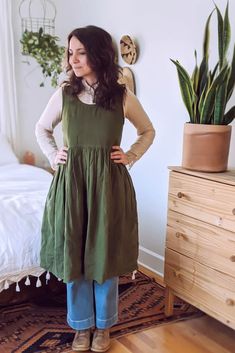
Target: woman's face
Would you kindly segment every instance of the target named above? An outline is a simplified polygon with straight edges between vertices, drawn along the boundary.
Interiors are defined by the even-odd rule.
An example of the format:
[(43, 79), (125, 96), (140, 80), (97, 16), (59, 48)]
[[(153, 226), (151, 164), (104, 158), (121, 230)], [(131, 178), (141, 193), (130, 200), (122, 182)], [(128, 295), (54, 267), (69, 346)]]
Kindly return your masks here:
[(90, 84), (92, 84), (96, 82), (96, 77), (95, 73), (89, 65), (86, 51), (84, 45), (74, 36), (70, 39), (68, 52), (69, 54), (69, 63), (73, 69), (74, 73), (77, 77), (82, 77)]

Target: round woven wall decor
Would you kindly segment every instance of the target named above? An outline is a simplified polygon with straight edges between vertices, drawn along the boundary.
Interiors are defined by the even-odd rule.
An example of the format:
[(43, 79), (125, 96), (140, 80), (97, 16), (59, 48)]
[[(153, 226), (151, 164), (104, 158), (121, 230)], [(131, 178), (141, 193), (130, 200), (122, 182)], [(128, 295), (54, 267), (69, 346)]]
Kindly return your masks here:
[(127, 64), (131, 65), (135, 63), (137, 58), (137, 49), (133, 39), (128, 35), (123, 35), (121, 39), (120, 40), (120, 49), (122, 58)]

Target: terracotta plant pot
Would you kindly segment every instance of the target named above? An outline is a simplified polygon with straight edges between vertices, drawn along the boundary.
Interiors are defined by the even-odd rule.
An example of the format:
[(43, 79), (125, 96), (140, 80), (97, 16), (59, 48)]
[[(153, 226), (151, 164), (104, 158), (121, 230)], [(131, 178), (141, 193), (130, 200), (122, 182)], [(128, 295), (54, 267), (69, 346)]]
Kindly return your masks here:
[(206, 172), (224, 172), (227, 168), (229, 151), (231, 134), (231, 125), (216, 125), (198, 124), (186, 123), (184, 127), (183, 154), (182, 159), (182, 167), (187, 169)]

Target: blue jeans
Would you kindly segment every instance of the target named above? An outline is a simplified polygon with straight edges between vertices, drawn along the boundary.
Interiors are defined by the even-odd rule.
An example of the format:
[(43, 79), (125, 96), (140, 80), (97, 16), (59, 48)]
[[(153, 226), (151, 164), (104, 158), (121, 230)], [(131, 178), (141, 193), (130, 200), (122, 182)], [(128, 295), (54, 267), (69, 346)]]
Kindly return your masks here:
[(90, 281), (83, 279), (77, 280), (73, 282), (67, 283), (67, 321), (70, 327), (76, 330), (83, 330), (95, 326), (100, 329), (108, 328), (114, 325), (118, 319), (118, 276), (105, 281), (103, 284), (99, 284), (95, 281)]

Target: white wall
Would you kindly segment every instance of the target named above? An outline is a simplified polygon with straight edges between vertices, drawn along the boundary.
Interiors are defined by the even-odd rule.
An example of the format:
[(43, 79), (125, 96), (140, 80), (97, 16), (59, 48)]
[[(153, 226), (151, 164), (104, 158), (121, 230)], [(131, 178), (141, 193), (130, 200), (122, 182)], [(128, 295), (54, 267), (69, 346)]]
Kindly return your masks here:
[[(194, 49), (197, 49), (200, 58), (204, 26), (207, 18), (213, 7), (213, 0), (167, 0), (163, 1), (157, 0), (121, 0), (117, 1), (103, 0), (55, 0), (57, 8), (56, 27), (56, 33), (61, 39), (61, 43), (65, 45), (67, 34), (74, 28), (90, 24), (100, 26), (110, 32), (118, 43), (123, 34), (128, 34), (135, 38), (140, 50), (138, 61), (131, 68), (135, 76), (138, 97), (149, 115), (157, 131), (157, 137), (149, 152), (130, 170), (136, 189), (138, 202), (141, 252), (140, 260), (160, 273), (163, 273), (163, 264), (167, 203), (168, 174), (167, 165), (180, 165), (181, 161), (183, 125), (188, 119), (187, 113), (181, 100), (175, 67), (168, 58), (177, 59), (191, 71), (194, 66)], [(20, 53), (19, 39), (21, 34), (20, 21), (18, 13), (19, 0), (12, 0), (14, 4), (15, 42), (17, 69), (17, 81), (19, 105), (19, 113), (21, 124), (21, 154), (26, 150), (30, 150), (36, 153), (39, 164), (43, 162), (43, 158), (36, 143), (34, 135), (34, 125), (53, 91), (47, 83), (45, 88), (38, 88), (41, 77), (39, 69), (30, 74), (30, 70), (34, 68), (35, 64), (28, 66), (22, 63), (22, 57)], [(216, 20), (215, 15), (212, 22), (211, 47), (210, 51), (213, 65), (217, 52), (217, 44), (215, 39), (217, 35)], [(128, 122), (125, 127), (122, 146), (127, 147), (135, 140), (135, 131)], [(233, 43), (235, 36), (235, 1), (231, 0), (230, 5), (230, 17), (232, 21)], [(229, 164), (235, 168), (235, 131), (233, 133)], [(216, 0), (217, 4), (223, 12), (226, 5), (226, 0)], [(120, 65), (125, 66), (124, 62), (120, 59)], [(231, 103), (235, 103), (234, 95)]]

